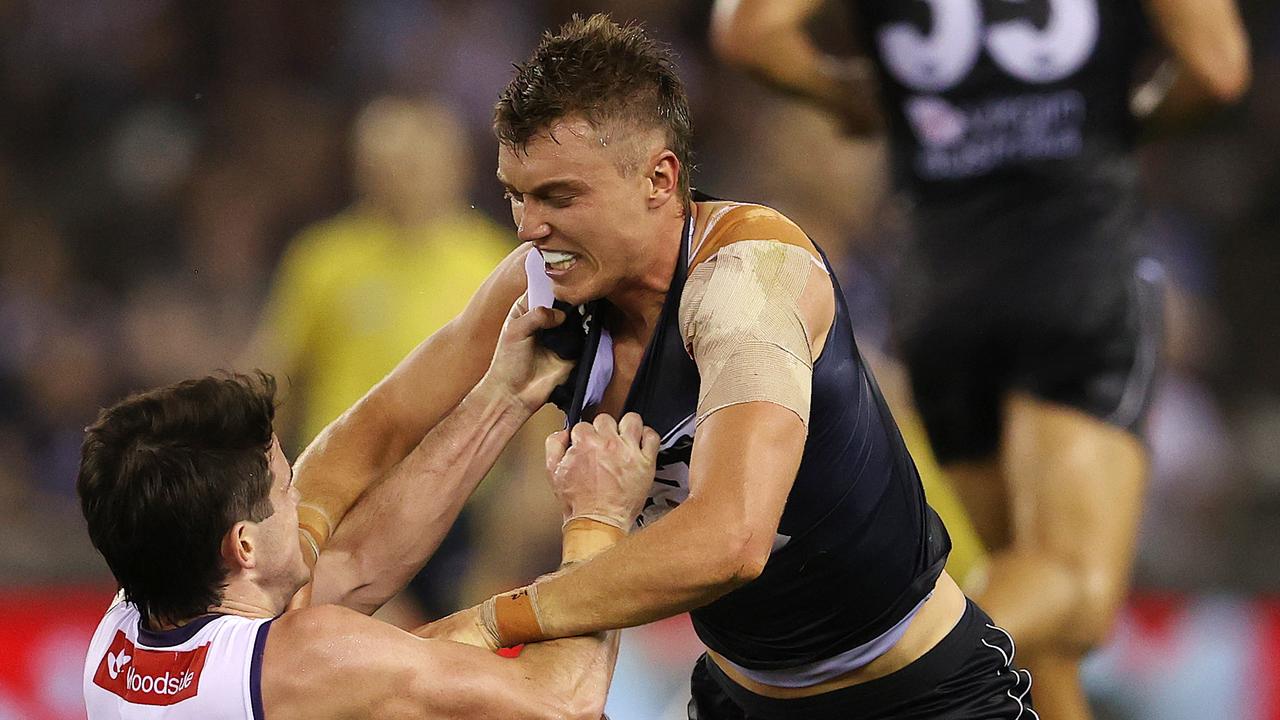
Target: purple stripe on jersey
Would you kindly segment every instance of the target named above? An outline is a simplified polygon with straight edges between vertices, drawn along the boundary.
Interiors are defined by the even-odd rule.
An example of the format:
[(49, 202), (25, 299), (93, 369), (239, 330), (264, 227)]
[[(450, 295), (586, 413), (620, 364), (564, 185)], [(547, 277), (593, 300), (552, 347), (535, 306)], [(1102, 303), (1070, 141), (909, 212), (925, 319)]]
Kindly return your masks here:
[(261, 686), (262, 665), (268, 632), (273, 620), (268, 620), (260, 625), (257, 631), (252, 652), (249, 681), (249, 688), (251, 697), (253, 716), (254, 720), (264, 720), (265, 716), (262, 699)]
[(203, 628), (211, 622), (222, 616), (219, 614), (211, 614), (198, 617), (184, 625), (170, 630), (162, 631), (151, 631), (146, 628), (140, 617), (138, 623), (138, 643), (154, 648), (165, 648), (180, 645), (188, 641)]

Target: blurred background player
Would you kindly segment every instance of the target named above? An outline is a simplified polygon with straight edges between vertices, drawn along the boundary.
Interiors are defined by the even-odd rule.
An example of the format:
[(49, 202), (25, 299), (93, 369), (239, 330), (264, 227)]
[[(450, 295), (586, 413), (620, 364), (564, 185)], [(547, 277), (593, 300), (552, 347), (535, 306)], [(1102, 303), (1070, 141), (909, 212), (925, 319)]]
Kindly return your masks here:
[[(511, 249), (510, 235), (468, 204), (473, 162), (469, 138), (454, 111), (439, 101), (385, 96), (367, 103), (355, 119), (350, 146), (357, 200), (338, 215), (306, 228), (287, 248), (269, 295), (251, 361), (289, 380), (290, 403), (284, 407), (280, 435), (297, 448), (307, 446), (321, 430), (388, 373), (423, 338), (436, 331), (460, 311), (490, 271)], [(548, 554), (540, 544), (497, 552), (474, 544), (484, 529), (475, 527), (475, 512), (483, 522), (488, 509), (465, 512), (432, 562), (409, 586), (410, 596), (387, 608), (399, 625), (412, 626), (451, 612), (460, 598), (472, 594), (455, 578), (468, 577), (490, 592), (522, 578), (510, 576), (528, 563), (528, 554)], [(499, 522), (508, 525), (554, 518), (554, 512), (537, 512), (548, 504), (521, 479), (541, 472), (535, 453), (511, 452), (496, 473), (532, 510), (521, 514), (504, 513)], [(555, 428), (548, 425), (529, 448), (540, 447), (540, 438)]]
[[(1146, 448), (1138, 435), (1149, 402), (1160, 348), (1161, 270), (1144, 255), (1138, 232), (1137, 168), (1132, 153), (1141, 122), (1153, 128), (1179, 124), (1206, 105), (1237, 102), (1250, 84), (1248, 43), (1233, 0), (1156, 0), (1140, 3), (1056, 0), (1016, 3), (952, 0), (911, 3), (863, 0), (848, 2), (866, 58), (839, 61), (818, 51), (805, 24), (821, 7), (819, 0), (724, 0), (718, 4), (712, 35), (721, 56), (772, 85), (828, 108), (852, 133), (888, 132), (894, 180), (911, 203), (914, 229), (895, 291), (894, 330), (930, 441), (991, 555), (975, 596), (1015, 636), (1036, 679), (1036, 705), (1046, 718), (1089, 718), (1077, 671), (1082, 654), (1102, 641), (1127, 590), (1148, 464)], [(1151, 30), (1172, 56), (1151, 81), (1133, 90)]]

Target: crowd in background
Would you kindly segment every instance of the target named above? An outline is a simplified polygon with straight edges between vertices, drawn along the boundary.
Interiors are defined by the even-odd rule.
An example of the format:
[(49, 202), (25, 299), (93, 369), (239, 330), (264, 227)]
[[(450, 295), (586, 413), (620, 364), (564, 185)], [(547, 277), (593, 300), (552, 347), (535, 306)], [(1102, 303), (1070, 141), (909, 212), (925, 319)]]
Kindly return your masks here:
[[(290, 281), (289, 262), (340, 219), (361, 216), (378, 227), (337, 228), (346, 240), (378, 236), (381, 243), (422, 243), (414, 265), (382, 257), (387, 269), (423, 268), (409, 294), (378, 296), (386, 288), (355, 285), (325, 302), (403, 332), (385, 308), (466, 300), (441, 248), (486, 246), (485, 258), (515, 247), (509, 216), (493, 174), (495, 147), (489, 128), (492, 105), (516, 61), (526, 57), (541, 33), (576, 12), (610, 11), (617, 20), (637, 19), (674, 47), (689, 91), (695, 130), (695, 186), (711, 194), (772, 204), (796, 219), (842, 268), (861, 344), (892, 354), (883, 287), (890, 273), (911, 273), (894, 258), (903, 218), (886, 185), (883, 148), (877, 141), (850, 141), (824, 116), (780, 99), (711, 60), (706, 40), (710, 3), (664, 0), (598, 2), (477, 0), (223, 0), (45, 0), (0, 2), (0, 585), (107, 579), (105, 567), (89, 548), (73, 493), (80, 439), (98, 410), (127, 392), (253, 362), (286, 378), (286, 446), (295, 455), (315, 431), (312, 366), (333, 347), (294, 341), (288, 362), (278, 350), (302, 311), (273, 311)], [(1176, 136), (1154, 139), (1142, 149), (1151, 245), (1171, 277), (1166, 368), (1148, 428), (1156, 459), (1138, 566), (1138, 583), (1148, 588), (1280, 591), (1280, 564), (1258, 561), (1280, 550), (1280, 295), (1280, 15), (1267, 0), (1243, 1), (1256, 53), (1255, 90), (1241, 107)], [(419, 114), (447, 143), (409, 142), (429, 152), (390, 152)], [(522, 498), (473, 514), (481, 527), (527, 519)], [(410, 232), (443, 217), (452, 225), (428, 239)], [(336, 273), (355, 272), (349, 262), (328, 262)], [(361, 357), (377, 377), (384, 361)], [(416, 179), (398, 189), (389, 179)], [(506, 474), (524, 477), (516, 462)]]

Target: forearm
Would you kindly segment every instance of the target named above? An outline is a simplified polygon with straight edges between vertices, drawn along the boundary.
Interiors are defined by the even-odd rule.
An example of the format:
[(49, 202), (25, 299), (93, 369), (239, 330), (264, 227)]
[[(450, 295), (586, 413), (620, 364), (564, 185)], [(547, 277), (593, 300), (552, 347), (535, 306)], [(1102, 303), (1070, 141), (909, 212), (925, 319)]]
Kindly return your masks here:
[(295, 464), (295, 483), (300, 493), (299, 518), (307, 561), (316, 559), (306, 538), (320, 551), (359, 497), (412, 451), (433, 427), (443, 420), (481, 378), (493, 347), (493, 338), (468, 329), (475, 323), (462, 323), (457, 318), (422, 343), (387, 376), (338, 419), (326, 427)]
[(619, 645), (619, 634), (616, 630), (588, 636), (568, 638), (526, 645), (517, 660), (522, 671), (538, 688), (544, 688), (556, 698), (569, 718), (601, 718), (616, 661)]
[(738, 559), (746, 556), (743, 549), (749, 545), (744, 538), (723, 530), (723, 524), (705, 521), (697, 500), (691, 499), (656, 523), (592, 558), (538, 584), (539, 617), (545, 637), (565, 637), (607, 629), (637, 626), (701, 607), (751, 580), (760, 569)]
[(851, 127), (865, 133), (877, 132), (882, 123), (875, 106), (876, 99), (873, 69), (869, 59), (853, 57), (841, 58), (822, 53), (803, 34), (788, 32), (769, 36), (751, 57), (744, 56), (736, 63), (759, 81), (783, 93), (815, 104), (821, 108), (852, 120)]
[(296, 485), (300, 493), (299, 518), (304, 557), (313, 565), (336, 528), (361, 494), (407, 453), (412, 445), (397, 439), (391, 419), (376, 397), (371, 395), (364, 398), (328, 426), (304, 451), (295, 464)]
[[(596, 719), (603, 713), (603, 707), (616, 659), (619, 642), (618, 631), (611, 631), (528, 644), (524, 648), (519, 658), (522, 668), (537, 685), (548, 689), (568, 709), (569, 716)], [(565, 563), (583, 563), (614, 547), (624, 534), (621, 530), (591, 522), (573, 522), (566, 526), (563, 537), (562, 557)]]
[[(618, 649), (618, 633), (615, 631), (527, 644), (515, 660), (499, 660), (492, 674), (495, 678), (510, 672), (514, 677), (501, 681), (504, 688), (516, 688), (525, 698), (518, 703), (524, 717), (545, 717), (596, 720), (601, 716)], [(495, 645), (494, 608), (498, 598), (493, 598), (480, 606), (468, 609), (414, 631), (418, 636), (450, 640), (491, 650)], [(611, 546), (623, 536), (623, 531), (589, 521), (574, 521), (566, 525), (563, 537), (563, 554), (566, 562), (583, 562)], [(527, 589), (504, 594), (506, 601), (523, 594)], [(528, 618), (527, 610), (519, 614)]]
[(370, 613), (402, 588), (434, 552), (469, 497), (530, 413), (526, 407), (512, 397), (481, 382), (452, 412), (426, 435), (413, 451), (354, 505), (323, 552), (315, 574), (314, 603), (334, 602)]
[(805, 427), (793, 411), (769, 402), (748, 402), (714, 412), (700, 425), (690, 461), (690, 497), (661, 519), (590, 560), (536, 585), (542, 637), (559, 637), (642, 624), (701, 607), (760, 576), (773, 548), (781, 515), (797, 471), (806, 435)]

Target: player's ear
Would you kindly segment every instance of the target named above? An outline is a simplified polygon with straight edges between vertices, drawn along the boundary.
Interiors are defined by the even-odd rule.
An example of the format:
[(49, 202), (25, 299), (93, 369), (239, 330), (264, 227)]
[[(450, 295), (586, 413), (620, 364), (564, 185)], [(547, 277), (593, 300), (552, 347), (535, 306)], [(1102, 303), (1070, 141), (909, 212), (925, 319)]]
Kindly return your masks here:
[(654, 208), (660, 207), (678, 194), (679, 177), (683, 169), (674, 153), (669, 150), (662, 150), (650, 164), (649, 175), (651, 186), (649, 201), (649, 207)]
[(228, 569), (232, 571), (239, 569), (253, 569), (256, 565), (256, 558), (254, 553), (256, 548), (256, 524), (245, 521), (241, 521), (234, 524), (224, 536), (220, 550), (223, 561)]

